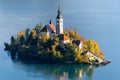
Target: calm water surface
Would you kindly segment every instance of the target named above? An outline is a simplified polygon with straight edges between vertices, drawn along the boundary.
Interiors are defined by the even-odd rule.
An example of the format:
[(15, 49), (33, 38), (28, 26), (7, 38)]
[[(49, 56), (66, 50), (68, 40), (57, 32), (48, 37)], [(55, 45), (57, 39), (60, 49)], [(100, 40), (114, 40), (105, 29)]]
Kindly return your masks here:
[[(22, 0), (18, 1), (14, 0), (0, 0), (0, 80), (119, 80), (120, 78), (119, 73), (120, 75), (120, 57), (119, 59), (120, 53), (120, 35), (120, 4), (119, 6), (120, 1), (118, 0)], [(54, 24), (55, 23), (55, 19), (57, 12), (57, 6), (60, 5), (62, 9), (62, 13), (64, 20), (64, 28), (68, 26), (74, 28), (75, 26), (77, 30), (81, 35), (81, 37), (84, 37), (88, 39), (92, 39), (97, 41), (100, 46), (101, 50), (102, 51), (106, 53), (106, 58), (111, 59), (112, 63), (108, 65), (104, 66), (98, 66), (100, 67), (95, 66), (81, 65), (60, 65), (40, 64), (31, 64), (19, 62), (12, 62), (10, 58), (7, 54), (7, 52), (4, 52), (4, 42), (9, 42), (10, 36), (16, 34), (16, 32), (22, 29), (23, 30), (28, 27), (33, 28), (37, 23), (42, 22), (45, 24), (47, 24), (51, 18)]]

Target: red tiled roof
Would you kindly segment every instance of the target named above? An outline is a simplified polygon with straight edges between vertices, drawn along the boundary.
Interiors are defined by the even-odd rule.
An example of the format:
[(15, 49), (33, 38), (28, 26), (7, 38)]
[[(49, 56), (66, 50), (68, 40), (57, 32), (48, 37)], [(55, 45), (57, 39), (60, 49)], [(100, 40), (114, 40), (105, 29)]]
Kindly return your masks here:
[(65, 40), (63, 41), (68, 40), (69, 40), (71, 39), (67, 36), (63, 34), (61, 34), (58, 36), (60, 39), (61, 40)]
[(48, 32), (55, 33), (56, 32), (56, 28), (52, 22), (51, 23), (51, 19), (49, 23), (49, 24), (44, 26), (42, 30), (40, 31), (43, 32)]
[(56, 28), (53, 23), (49, 23), (50, 28), (54, 31), (56, 30)]
[(64, 40), (70, 40), (70, 38), (68, 36), (64, 35)]

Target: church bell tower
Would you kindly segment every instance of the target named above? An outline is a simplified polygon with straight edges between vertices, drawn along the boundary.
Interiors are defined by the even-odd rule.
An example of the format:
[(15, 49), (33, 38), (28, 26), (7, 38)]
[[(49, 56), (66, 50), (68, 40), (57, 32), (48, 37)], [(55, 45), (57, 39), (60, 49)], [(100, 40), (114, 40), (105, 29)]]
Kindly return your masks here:
[(61, 13), (60, 6), (58, 6), (58, 8), (56, 20), (56, 34), (59, 34), (57, 35), (62, 34), (63, 34), (63, 19)]

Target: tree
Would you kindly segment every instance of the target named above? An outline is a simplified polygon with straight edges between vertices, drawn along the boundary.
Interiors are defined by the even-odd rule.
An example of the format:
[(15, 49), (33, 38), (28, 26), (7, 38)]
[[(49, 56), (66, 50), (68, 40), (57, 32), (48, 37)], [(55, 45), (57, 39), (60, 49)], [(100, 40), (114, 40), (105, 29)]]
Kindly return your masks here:
[(16, 44), (16, 40), (12, 35), (11, 37), (11, 45), (15, 45)]
[(78, 63), (82, 62), (83, 58), (82, 60), (81, 51), (78, 49), (80, 48), (77, 48), (75, 54), (75, 62), (79, 62)]
[(30, 34), (30, 29), (28, 27), (25, 31), (25, 34), (26, 40)]
[(92, 52), (95, 53), (100, 52), (100, 49), (97, 43), (98, 42), (96, 42), (92, 40), (88, 40), (87, 43), (87, 49)]
[(48, 37), (47, 32), (43, 32), (45, 33), (39, 35), (39, 39), (44, 43), (46, 43), (49, 38)]
[(31, 31), (30, 34), (27, 39), (26, 42), (27, 45), (29, 45), (33, 44), (33, 40), (32, 33)]
[(25, 32), (22, 30), (17, 33), (17, 36), (18, 40), (21, 36), (25, 36)]
[(67, 45), (65, 45), (66, 51), (65, 49), (64, 57), (65, 61), (70, 61), (74, 62), (75, 58), (75, 55), (76, 45), (75, 45), (71, 43)]
[(44, 24), (40, 22), (41, 23), (37, 24), (35, 28), (39, 30), (40, 31), (44, 26)]
[[(15, 59), (17, 50), (17, 45), (16, 40), (12, 35), (11, 38), (11, 45), (10, 45), (8, 50), (10, 51), (11, 59)], [(6, 47), (8, 46), (7, 44)]]
[(25, 44), (25, 40), (24, 36), (21, 36), (20, 39), (20, 43), (21, 45)]
[(81, 52), (77, 53), (79, 52), (76, 52), (77, 56), (76, 55), (77, 61), (75, 62), (82, 63), (90, 63), (89, 60), (89, 55), (88, 57), (85, 53), (83, 56)]
[(5, 42), (4, 45), (5, 45), (5, 49), (3, 50), (8, 51), (6, 50), (10, 51), (10, 45), (9, 44)]
[(34, 40), (37, 36), (36, 30), (34, 28), (32, 31), (32, 37)]
[(68, 27), (68, 29), (67, 27), (64, 31), (64, 34), (68, 35), (71, 39), (80, 39), (80, 35), (79, 34), (76, 30), (76, 27), (73, 31), (72, 29)]

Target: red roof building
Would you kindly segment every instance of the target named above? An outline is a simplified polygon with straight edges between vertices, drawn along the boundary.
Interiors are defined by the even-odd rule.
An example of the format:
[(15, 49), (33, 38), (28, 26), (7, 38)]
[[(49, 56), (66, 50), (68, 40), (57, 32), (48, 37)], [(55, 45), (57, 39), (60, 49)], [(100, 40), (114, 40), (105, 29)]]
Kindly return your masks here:
[(58, 35), (58, 36), (60, 40), (61, 41), (65, 44), (70, 42), (70, 38), (67, 36), (63, 34), (62, 34)]
[(54, 25), (51, 21), (52, 20), (50, 20), (49, 24), (44, 26), (42, 30), (41, 31), (41, 32), (45, 32), (56, 33), (56, 27)]
[(56, 28), (52, 22), (51, 21), (50, 19), (49, 26), (52, 30), (56, 32)]

